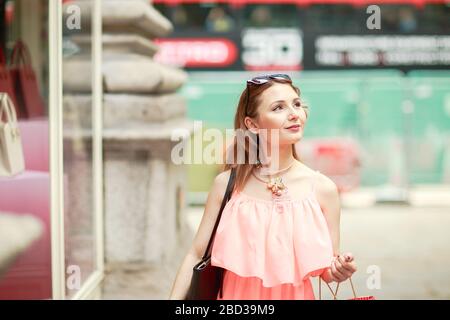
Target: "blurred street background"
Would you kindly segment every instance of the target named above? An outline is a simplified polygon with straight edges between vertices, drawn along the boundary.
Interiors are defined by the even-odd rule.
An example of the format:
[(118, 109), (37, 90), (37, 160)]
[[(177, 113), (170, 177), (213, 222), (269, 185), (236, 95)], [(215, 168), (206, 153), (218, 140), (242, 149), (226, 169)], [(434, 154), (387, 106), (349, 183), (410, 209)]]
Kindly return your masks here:
[[(341, 250), (354, 253), (359, 268), (353, 279), (358, 295), (373, 295), (379, 299), (450, 299), (450, 99), (450, 2), (446, 0), (115, 0), (0, 0), (0, 92), (9, 93), (18, 116), (19, 125), (25, 168), (0, 173), (0, 299), (167, 299), (178, 268), (188, 249), (202, 217), (205, 201), (221, 164), (207, 162), (203, 156), (211, 142), (205, 132), (216, 128), (222, 137), (232, 128), (238, 100), (249, 78), (266, 73), (288, 73), (301, 91), (301, 98), (310, 108), (303, 139), (295, 146), (304, 164), (330, 177), (338, 187), (342, 203)], [(191, 163), (177, 163), (172, 153), (181, 141), (191, 152)], [(6, 168), (7, 149), (0, 144), (0, 169)], [(349, 283), (344, 283), (340, 299), (351, 298)], [(220, 150), (213, 155), (221, 160)]]
[[(268, 1), (263, 4), (249, 1), (226, 1), (219, 3), (188, 3), (172, 6), (160, 1), (154, 5), (175, 24), (175, 31), (170, 38), (159, 40), (161, 50), (155, 59), (184, 67), (189, 73), (189, 80), (180, 92), (187, 98), (189, 119), (202, 121), (203, 131), (209, 128), (232, 129), (235, 109), (239, 95), (245, 87), (245, 80), (257, 74), (279, 71), (289, 73), (300, 88), (302, 99), (310, 106), (310, 115), (303, 140), (297, 146), (302, 159), (308, 165), (332, 178), (338, 186), (342, 198), (341, 249), (353, 252), (357, 258), (360, 271), (353, 277), (358, 294), (373, 295), (381, 299), (450, 299), (450, 238), (446, 231), (450, 225), (450, 74), (448, 70), (450, 47), (437, 43), (449, 40), (450, 13), (448, 4), (435, 5), (423, 0), (419, 6), (409, 2), (388, 3), (379, 2), (381, 29), (369, 29), (366, 23), (370, 15), (366, 12), (368, 5), (358, 6), (352, 1), (333, 2)], [(188, 218), (191, 229), (195, 231), (203, 213), (206, 195), (219, 169), (214, 165), (193, 164), (188, 167), (189, 203)], [(370, 290), (367, 284), (372, 265), (380, 271), (380, 287)], [(341, 298), (351, 297), (349, 283), (342, 285)]]

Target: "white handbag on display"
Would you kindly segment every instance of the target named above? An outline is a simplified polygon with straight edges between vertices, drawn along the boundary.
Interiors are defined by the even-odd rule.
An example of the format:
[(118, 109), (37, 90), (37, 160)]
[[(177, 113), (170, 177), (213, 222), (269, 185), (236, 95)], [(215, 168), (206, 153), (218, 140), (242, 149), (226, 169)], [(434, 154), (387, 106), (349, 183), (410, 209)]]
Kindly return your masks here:
[(25, 168), (23, 150), (20, 133), (17, 120), (16, 112), (12, 101), (7, 93), (0, 92), (0, 177), (5, 176), (10, 177), (22, 172), (23, 172)]

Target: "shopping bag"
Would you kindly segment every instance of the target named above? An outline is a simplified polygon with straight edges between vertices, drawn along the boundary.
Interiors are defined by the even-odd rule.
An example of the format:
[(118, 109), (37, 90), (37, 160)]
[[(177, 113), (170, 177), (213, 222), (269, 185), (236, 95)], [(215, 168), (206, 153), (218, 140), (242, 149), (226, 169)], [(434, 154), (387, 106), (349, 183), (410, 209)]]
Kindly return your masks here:
[(19, 106), (17, 109), (21, 111), (18, 115), (19, 118), (30, 118), (44, 116), (44, 103), (41, 94), (40, 94), (36, 75), (33, 69), (29, 51), (25, 43), (18, 39), (14, 47), (11, 55), (9, 72), (12, 78), (17, 100)]
[(23, 150), (20, 132), (17, 120), (15, 109), (11, 100), (7, 93), (2, 92), (0, 95), (0, 176), (13, 176), (24, 171), (25, 167)]
[(4, 92), (8, 94), (13, 103), (16, 108), (17, 106), (17, 101), (15, 95), (14, 87), (13, 84), (13, 80), (7, 67), (5, 56), (1, 47), (0, 48), (0, 92)]
[[(348, 298), (347, 300), (376, 300), (374, 296), (357, 296), (351, 277), (350, 276), (349, 281), (351, 285), (353, 296), (352, 298)], [(333, 300), (337, 300), (338, 291), (340, 283), (337, 283), (336, 289), (334, 292), (331, 287), (327, 282), (326, 284), (330, 291), (333, 297)], [(321, 278), (319, 275), (319, 300), (322, 300), (321, 288), (322, 288), (321, 282)]]

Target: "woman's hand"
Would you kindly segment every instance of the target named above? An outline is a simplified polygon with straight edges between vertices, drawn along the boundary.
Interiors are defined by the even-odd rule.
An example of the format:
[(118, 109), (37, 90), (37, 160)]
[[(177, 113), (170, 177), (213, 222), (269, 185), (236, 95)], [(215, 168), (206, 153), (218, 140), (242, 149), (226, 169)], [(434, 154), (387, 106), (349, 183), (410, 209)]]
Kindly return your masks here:
[(351, 277), (353, 273), (357, 271), (356, 265), (354, 261), (353, 255), (350, 253), (347, 253), (336, 256), (332, 263), (330, 268), (332, 280), (336, 282), (341, 282), (346, 280)]

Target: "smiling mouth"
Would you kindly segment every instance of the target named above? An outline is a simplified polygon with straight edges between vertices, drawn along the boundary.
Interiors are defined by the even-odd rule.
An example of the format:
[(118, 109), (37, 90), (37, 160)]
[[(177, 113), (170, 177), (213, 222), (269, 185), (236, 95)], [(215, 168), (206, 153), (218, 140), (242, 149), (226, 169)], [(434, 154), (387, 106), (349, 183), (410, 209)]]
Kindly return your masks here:
[(302, 127), (298, 124), (294, 125), (293, 125), (286, 128), (287, 129), (298, 128)]

